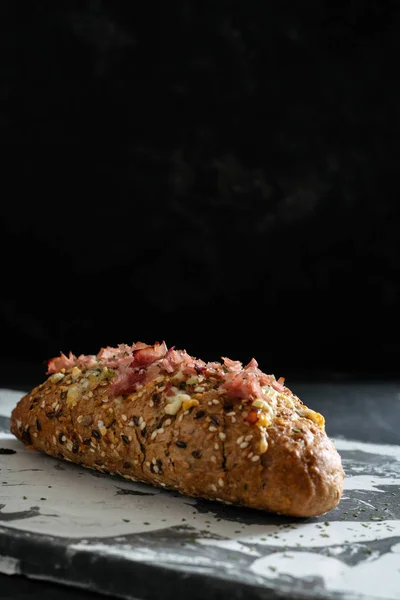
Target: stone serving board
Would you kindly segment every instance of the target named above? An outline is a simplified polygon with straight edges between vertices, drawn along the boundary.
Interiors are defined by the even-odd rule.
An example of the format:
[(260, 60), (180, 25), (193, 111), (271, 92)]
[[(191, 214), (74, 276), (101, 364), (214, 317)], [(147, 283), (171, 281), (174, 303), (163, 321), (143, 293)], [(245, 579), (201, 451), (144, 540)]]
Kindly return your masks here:
[[(59, 582), (129, 599), (189, 597), (194, 600), (198, 598), (327, 598), (399, 600), (400, 593), (400, 446), (372, 444), (353, 440), (335, 439), (336, 446), (342, 456), (346, 477), (345, 491), (340, 506), (322, 517), (303, 520), (291, 519), (207, 501), (195, 500), (178, 494), (95, 472), (27, 449), (9, 433), (9, 414), (23, 392), (0, 390), (0, 572)], [(16, 452), (4, 454), (4, 449)]]

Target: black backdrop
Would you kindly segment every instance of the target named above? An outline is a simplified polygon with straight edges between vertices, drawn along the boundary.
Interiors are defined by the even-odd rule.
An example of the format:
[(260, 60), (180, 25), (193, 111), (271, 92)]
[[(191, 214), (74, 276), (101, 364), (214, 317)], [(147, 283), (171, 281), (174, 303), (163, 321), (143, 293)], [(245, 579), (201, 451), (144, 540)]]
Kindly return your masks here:
[(4, 365), (34, 363), (43, 371), (43, 360), (62, 351), (93, 353), (103, 345), (162, 340), (211, 361), (223, 355), (247, 361), (255, 355), (264, 370), (279, 375), (309, 378), (337, 374), (387, 377), (397, 374), (400, 346), (398, 324), (400, 95), (399, 91), (400, 9), (398, 1), (347, 2), (344, 9), (332, 2), (228, 1), (213, 2), (188, 0), (154, 3), (89, 1), (27, 2), (4, 0), (1, 4), (0, 142), (5, 154), (1, 164), (1, 356)]

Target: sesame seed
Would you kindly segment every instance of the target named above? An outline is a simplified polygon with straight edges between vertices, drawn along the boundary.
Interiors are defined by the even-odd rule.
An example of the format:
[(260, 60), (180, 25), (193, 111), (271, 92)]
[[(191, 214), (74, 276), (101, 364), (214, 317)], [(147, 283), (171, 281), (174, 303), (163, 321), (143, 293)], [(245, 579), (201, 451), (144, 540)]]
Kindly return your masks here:
[(212, 425), (207, 429), (211, 432), (216, 432), (217, 430), (218, 429), (214, 426)]
[(224, 482), (222, 478), (219, 478), (218, 483), (220, 487), (224, 487)]
[(99, 420), (97, 424), (98, 425), (98, 429), (102, 428), (103, 426), (104, 428), (104, 422), (101, 420)]
[(103, 450), (101, 453), (101, 457), (104, 457), (105, 456), (105, 452)]
[(146, 426), (146, 422), (145, 421), (142, 421), (141, 425), (140, 423), (140, 430), (142, 431), (144, 430)]
[(56, 444), (56, 440), (55, 436), (52, 436), (52, 441), (54, 445)]
[(168, 426), (171, 425), (172, 422), (171, 419), (167, 419), (164, 423), (164, 426)]
[(159, 434), (163, 434), (164, 432), (164, 428), (160, 427), (162, 428), (160, 428), (157, 430)]
[(228, 413), (226, 413), (226, 416), (233, 416), (236, 414), (234, 413), (236, 412), (232, 411)]
[(245, 436), (244, 440), (246, 441), (250, 441), (253, 437), (253, 435), (248, 435), (246, 436)]
[(151, 464), (148, 460), (146, 463), (147, 468), (148, 467), (152, 466), (151, 465)]
[(215, 484), (212, 484), (209, 486), (211, 490), (215, 492), (217, 491), (217, 486), (216, 488)]
[(231, 418), (231, 422), (234, 423), (236, 422), (236, 419), (233, 415)]
[(127, 445), (129, 445), (130, 442), (128, 437), (125, 435), (121, 434), (121, 438), (123, 442)]
[(66, 436), (64, 435), (61, 436), (61, 440), (64, 444), (66, 441)]
[(208, 401), (208, 405), (211, 406), (212, 406), (212, 401)]
[(249, 460), (253, 455), (253, 452), (250, 452), (248, 455)]
[(260, 456), (258, 455), (254, 455), (253, 457), (252, 455), (251, 461), (254, 462), (258, 461), (260, 458)]
[(219, 449), (219, 445), (216, 443), (215, 442), (214, 449), (217, 450)]
[(88, 395), (89, 398), (92, 398), (93, 396), (93, 392), (91, 391), (89, 391), (87, 395)]
[(79, 415), (77, 418), (77, 423), (81, 423), (82, 419), (83, 419), (83, 415)]
[(124, 414), (121, 415), (122, 420), (126, 422), (127, 420), (127, 416)]
[(138, 423), (139, 425), (140, 426), (143, 422), (143, 417), (141, 416), (140, 415)]
[(243, 442), (244, 438), (244, 436), (240, 436), (239, 438), (238, 436), (236, 443), (239, 445)]
[(154, 465), (153, 468), (153, 472), (157, 474), (159, 473), (159, 467), (156, 465)]
[(177, 446), (181, 448), (186, 448), (187, 446), (187, 444), (183, 441), (179, 440), (176, 442), (176, 446)]
[(154, 407), (154, 402), (155, 401), (151, 400), (149, 402), (149, 407)]
[(151, 440), (154, 440), (156, 437), (158, 432), (157, 431), (156, 429), (155, 431), (153, 431), (150, 437)]
[(153, 465), (157, 464), (157, 462), (156, 458), (153, 458), (151, 462), (152, 462)]
[(220, 404), (219, 400), (215, 399), (213, 399), (212, 402), (214, 405), (218, 405)]
[(240, 444), (240, 448), (243, 449), (248, 447), (249, 445), (249, 443), (247, 442), (243, 442)]
[(216, 463), (217, 461), (217, 460), (215, 455), (212, 455), (210, 460), (212, 461), (210, 462)]
[(224, 432), (220, 432), (219, 435), (219, 436), (222, 441), (226, 440), (226, 434)]

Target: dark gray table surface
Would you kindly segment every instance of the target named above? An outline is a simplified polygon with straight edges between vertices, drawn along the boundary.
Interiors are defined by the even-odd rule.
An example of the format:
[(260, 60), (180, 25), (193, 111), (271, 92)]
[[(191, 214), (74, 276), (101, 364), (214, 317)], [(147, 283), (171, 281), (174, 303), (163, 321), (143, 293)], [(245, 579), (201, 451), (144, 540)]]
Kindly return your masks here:
[[(348, 381), (288, 382), (289, 386), (307, 405), (325, 415), (328, 435), (332, 437), (357, 440), (371, 443), (400, 445), (400, 381)], [(73, 599), (80, 600), (84, 598), (96, 600), (105, 597), (96, 593), (57, 584), (29, 579), (19, 576), (0, 575), (0, 598), (17, 600), (37, 598), (42, 600), (56, 597), (62, 600)], [(158, 590), (152, 581), (147, 593), (145, 589), (140, 597), (152, 600), (164, 597), (163, 588)], [(222, 587), (212, 598), (227, 598)]]

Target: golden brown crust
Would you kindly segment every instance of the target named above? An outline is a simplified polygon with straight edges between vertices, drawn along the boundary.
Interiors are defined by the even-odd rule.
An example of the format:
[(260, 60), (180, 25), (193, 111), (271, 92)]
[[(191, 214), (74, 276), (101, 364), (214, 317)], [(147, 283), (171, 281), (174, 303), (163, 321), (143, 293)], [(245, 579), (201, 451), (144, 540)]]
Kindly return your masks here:
[(107, 369), (81, 369), (75, 368), (53, 375), (21, 400), (12, 413), (11, 432), (25, 443), (51, 455), (102, 471), (116, 473), (124, 477), (178, 490), (182, 493), (295, 516), (312, 516), (325, 513), (338, 504), (342, 493), (344, 476), (339, 455), (323, 429), (323, 418), (305, 407), (295, 395), (275, 394), (271, 405), (260, 409), (261, 418), (256, 424), (246, 421), (251, 407), (222, 394), (211, 380), (199, 386), (189, 384), (187, 380), (174, 381), (175, 397), (167, 396), (169, 377), (159, 378), (132, 394), (111, 399), (108, 393), (113, 374)]

